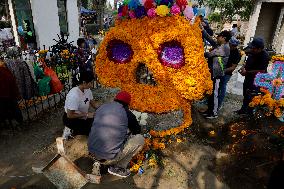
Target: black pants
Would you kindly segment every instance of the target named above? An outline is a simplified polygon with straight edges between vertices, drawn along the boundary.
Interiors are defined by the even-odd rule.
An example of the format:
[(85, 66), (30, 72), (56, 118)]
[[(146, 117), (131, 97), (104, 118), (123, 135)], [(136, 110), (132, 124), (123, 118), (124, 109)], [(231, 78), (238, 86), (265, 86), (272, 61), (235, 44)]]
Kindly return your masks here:
[(252, 108), (249, 107), (249, 103), (251, 102), (253, 97), (254, 97), (253, 92), (258, 90), (258, 86), (257, 88), (254, 84), (254, 78), (248, 78), (246, 77), (244, 81), (243, 88), (243, 104), (241, 109), (245, 111), (252, 112)]
[(20, 109), (19, 108), (18, 103), (16, 99), (0, 98), (0, 120), (4, 121), (4, 120), (8, 119), (9, 120), (15, 119), (17, 122), (21, 124), (23, 121), (23, 117)]
[(67, 118), (67, 114), (65, 112), (63, 116), (63, 121), (64, 125), (68, 127), (72, 130), (72, 134), (75, 135), (84, 135), (88, 136), (92, 126), (93, 120), (93, 118), (89, 118), (85, 120), (85, 119), (72, 118)]

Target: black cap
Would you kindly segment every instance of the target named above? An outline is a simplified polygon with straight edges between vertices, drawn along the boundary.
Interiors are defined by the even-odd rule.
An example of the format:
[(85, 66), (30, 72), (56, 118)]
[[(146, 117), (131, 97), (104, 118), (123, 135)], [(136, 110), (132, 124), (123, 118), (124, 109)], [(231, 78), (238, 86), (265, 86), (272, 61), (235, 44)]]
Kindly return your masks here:
[(220, 32), (222, 33), (217, 34), (218, 38), (220, 36), (225, 37), (226, 41), (228, 42), (230, 40), (232, 36), (230, 31), (225, 30), (225, 31)]
[(256, 37), (252, 39), (254, 40), (248, 44), (248, 47), (251, 48), (259, 48), (263, 49), (264, 47), (264, 39), (260, 37)]

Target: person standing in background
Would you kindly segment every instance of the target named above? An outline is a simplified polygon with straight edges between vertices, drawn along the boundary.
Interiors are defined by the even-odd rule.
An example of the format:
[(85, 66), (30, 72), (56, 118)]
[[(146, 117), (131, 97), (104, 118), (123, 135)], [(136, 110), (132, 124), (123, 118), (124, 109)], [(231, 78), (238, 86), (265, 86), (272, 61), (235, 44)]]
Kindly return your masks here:
[(257, 92), (258, 88), (254, 84), (254, 80), (257, 73), (266, 73), (270, 58), (268, 53), (264, 48), (264, 42), (263, 38), (259, 37), (255, 37), (252, 42), (248, 44), (249, 51), (249, 54), (245, 64), (239, 71), (239, 72), (242, 76), (246, 76), (243, 85), (243, 97), (244, 95), (243, 103), (241, 109), (236, 112), (237, 114), (241, 115), (245, 115), (252, 114), (252, 110), (249, 106), (250, 101), (252, 100), (252, 92), (256, 90)]
[(234, 37), (232, 37), (229, 42), (230, 50), (230, 55), (225, 69), (224, 70), (224, 74), (225, 74), (220, 80), (219, 94), (218, 99), (218, 109), (220, 110), (222, 106), (223, 101), (225, 97), (226, 92), (227, 84), (231, 77), (233, 72), (236, 68), (241, 59), (241, 57), (240, 53), (238, 49), (239, 41)]
[(233, 37), (237, 37), (238, 33), (238, 25), (237, 24), (233, 24), (232, 28), (231, 33)]

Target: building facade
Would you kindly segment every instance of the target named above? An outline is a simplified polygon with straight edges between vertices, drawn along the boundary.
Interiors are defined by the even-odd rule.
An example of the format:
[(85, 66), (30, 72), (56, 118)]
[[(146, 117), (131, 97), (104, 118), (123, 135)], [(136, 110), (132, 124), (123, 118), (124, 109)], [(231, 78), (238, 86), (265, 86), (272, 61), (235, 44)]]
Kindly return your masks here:
[(31, 33), (34, 37), (36, 47), (41, 49), (50, 47), (56, 43), (53, 39), (58, 39), (58, 34), (63, 33), (66, 35), (69, 35), (68, 40), (69, 42), (74, 41), (75, 43), (79, 36), (79, 10), (77, 0), (8, 0), (9, 7), (9, 11), (12, 24), (14, 38), (17, 45), (21, 46), (24, 42), (22, 35), (21, 30), (26, 31), (28, 26)]
[(266, 43), (266, 47), (271, 48), (271, 47), (278, 53), (284, 54), (284, 0), (258, 0), (255, 6), (252, 14), (249, 21), (249, 25), (244, 44), (246, 44), (251, 41), (252, 37), (259, 36), (263, 37)]

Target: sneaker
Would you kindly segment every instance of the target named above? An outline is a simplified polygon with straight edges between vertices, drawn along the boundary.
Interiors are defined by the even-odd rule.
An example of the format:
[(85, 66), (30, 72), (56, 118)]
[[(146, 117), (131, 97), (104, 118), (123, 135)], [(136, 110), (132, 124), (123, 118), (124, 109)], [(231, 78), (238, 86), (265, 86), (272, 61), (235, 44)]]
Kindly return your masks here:
[(71, 129), (65, 126), (63, 132), (62, 136), (64, 139), (68, 139), (71, 135)]
[(119, 168), (121, 167), (119, 167), (112, 166), (108, 168), (108, 173), (109, 173), (116, 176), (125, 178), (129, 176), (131, 173), (129, 169)]
[(218, 115), (216, 114), (209, 114), (205, 117), (208, 119), (213, 119), (218, 118)]

